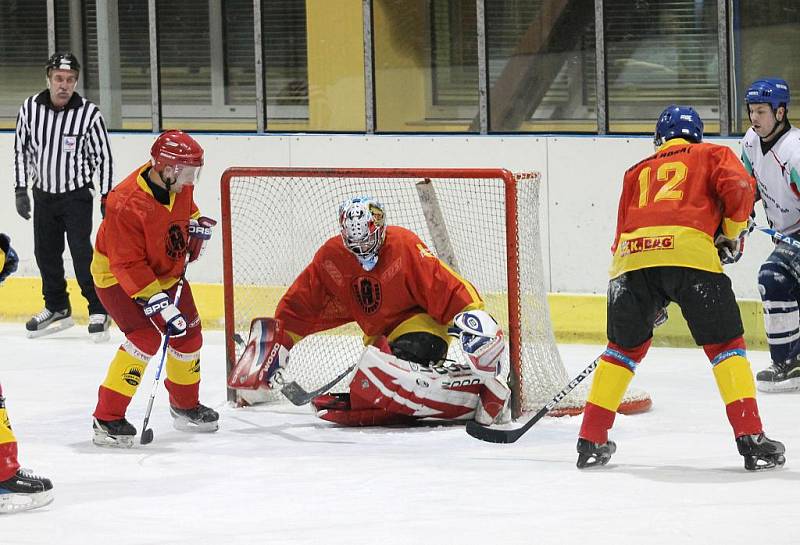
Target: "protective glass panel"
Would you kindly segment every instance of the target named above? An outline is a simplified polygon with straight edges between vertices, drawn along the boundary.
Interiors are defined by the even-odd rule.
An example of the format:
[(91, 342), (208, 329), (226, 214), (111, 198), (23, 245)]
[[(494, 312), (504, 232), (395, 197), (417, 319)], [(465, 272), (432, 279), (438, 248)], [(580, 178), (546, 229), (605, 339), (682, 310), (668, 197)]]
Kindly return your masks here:
[(477, 131), (478, 95), (477, 29), (475, 5), (474, 0), (452, 0), (448, 2), (430, 2), (423, 0), (389, 0), (373, 3), (376, 106), (376, 130), (391, 132), (454, 132)]
[(604, 4), (608, 109), (609, 129), (614, 132), (653, 132), (657, 116), (669, 104), (690, 105), (696, 109), (704, 121), (706, 133), (719, 132), (719, 88), (717, 10), (717, 2), (697, 2), (693, 0), (674, 0), (655, 2), (636, 2), (637, 8), (632, 10), (630, 0), (606, 0)]
[(596, 131), (596, 98), (594, 8), (593, 2), (566, 2), (554, 3), (543, 0), (501, 0), (486, 3), (486, 36), (488, 56), (490, 115), (490, 130), (499, 132), (518, 131)]
[(23, 3), (7, 0), (0, 0), (0, 82), (0, 129), (14, 129), (18, 110), (27, 97), (39, 92), (45, 88), (45, 66), (48, 56), (47, 21), (46, 0), (32, 0)]
[(56, 0), (56, 43), (58, 51), (72, 51), (78, 58), (82, 66), (81, 74), (76, 91), (99, 105), (108, 129), (152, 130), (149, 49), (149, 44), (146, 23), (148, 19), (147, 3), (134, 0), (119, 0), (114, 3), (97, 4), (96, 0), (87, 0), (78, 14), (73, 10), (81, 4), (68, 0)]
[(733, 19), (736, 31), (733, 35), (733, 51), (738, 61), (733, 72), (734, 83), (730, 100), (734, 113), (732, 117), (732, 132), (744, 133), (750, 126), (744, 100), (745, 91), (752, 82), (763, 77), (779, 77), (785, 79), (792, 91), (800, 90), (800, 63), (787, 61), (795, 58), (800, 48), (800, 4), (793, 0), (743, 0), (733, 4)]

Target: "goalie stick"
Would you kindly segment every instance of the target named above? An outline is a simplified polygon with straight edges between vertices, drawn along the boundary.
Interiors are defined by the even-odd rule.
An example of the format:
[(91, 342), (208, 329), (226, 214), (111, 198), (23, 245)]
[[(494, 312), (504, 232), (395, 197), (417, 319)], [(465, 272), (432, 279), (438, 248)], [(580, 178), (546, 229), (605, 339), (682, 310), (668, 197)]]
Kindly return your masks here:
[(306, 391), (300, 384), (294, 381), (284, 385), (281, 389), (281, 393), (292, 403), (297, 406), (305, 405), (316, 397), (324, 394), (328, 391), (351, 372), (355, 368), (357, 364), (353, 364), (339, 375), (321, 387), (310, 392)]
[[(284, 384), (281, 388), (281, 392), (293, 405), (300, 406), (310, 403), (312, 399), (326, 393), (340, 381), (348, 375), (357, 365), (357, 362), (347, 368), (333, 379), (322, 386), (312, 391), (306, 391), (298, 382), (294, 381)], [(244, 348), (245, 342), (240, 334), (235, 334), (232, 339), (240, 348)]]
[[(593, 372), (599, 363), (599, 357), (593, 361), (549, 401), (546, 405), (516, 428), (508, 428), (485, 426), (474, 421), (467, 421), (466, 430), (469, 435), (480, 440), (493, 443), (512, 443), (516, 441), (549, 412), (579, 384)], [(519, 419), (514, 424), (518, 424), (524, 420)]]

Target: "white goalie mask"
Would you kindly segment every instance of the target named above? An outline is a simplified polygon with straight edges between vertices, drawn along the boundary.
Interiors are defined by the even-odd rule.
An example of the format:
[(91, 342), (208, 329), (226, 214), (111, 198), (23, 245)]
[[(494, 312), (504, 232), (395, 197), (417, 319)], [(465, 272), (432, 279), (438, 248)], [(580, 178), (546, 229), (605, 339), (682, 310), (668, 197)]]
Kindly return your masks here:
[(379, 253), (385, 239), (386, 221), (383, 205), (372, 197), (357, 197), (348, 200), (341, 204), (339, 210), (339, 221), (342, 239), (345, 246), (355, 256), (366, 271), (370, 271), (376, 266)]

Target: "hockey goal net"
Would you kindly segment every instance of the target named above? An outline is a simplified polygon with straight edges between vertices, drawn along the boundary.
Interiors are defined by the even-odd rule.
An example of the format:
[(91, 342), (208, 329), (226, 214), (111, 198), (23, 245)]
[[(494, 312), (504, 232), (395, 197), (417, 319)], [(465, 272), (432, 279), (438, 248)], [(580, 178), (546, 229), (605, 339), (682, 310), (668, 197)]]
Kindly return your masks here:
[[(331, 169), (309, 168), (229, 168), (221, 178), (224, 267), (225, 323), (228, 371), (241, 353), (253, 316), (272, 316), (280, 298), (326, 240), (338, 234), (337, 206), (351, 196), (374, 196), (386, 207), (387, 223), (411, 229), (444, 261), (474, 285), (485, 300), (487, 310), (499, 321), (508, 337), (507, 353), (512, 371), (513, 410), (515, 415), (540, 408), (570, 380), (557, 350), (547, 302), (540, 245), (539, 195), (540, 177), (538, 173), (513, 174), (504, 169)], [(363, 348), (361, 332), (355, 323), (305, 338), (292, 349), (288, 375), (309, 391), (321, 386), (358, 361)], [(585, 404), (586, 388), (579, 388), (562, 401), (556, 413), (577, 414)], [(636, 391), (625, 399), (619, 412), (638, 412), (649, 408), (649, 396)], [(448, 358), (462, 360), (457, 343), (452, 343)], [(343, 391), (350, 380), (347, 376), (333, 391)], [(232, 401), (248, 392), (228, 392)]]

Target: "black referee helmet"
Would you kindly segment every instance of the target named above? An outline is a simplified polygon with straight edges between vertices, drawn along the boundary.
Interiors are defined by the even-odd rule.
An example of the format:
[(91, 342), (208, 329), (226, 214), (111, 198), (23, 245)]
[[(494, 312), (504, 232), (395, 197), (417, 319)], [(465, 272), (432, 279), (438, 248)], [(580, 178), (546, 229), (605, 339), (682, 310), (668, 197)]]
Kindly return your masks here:
[(69, 52), (65, 52), (63, 53), (54, 53), (48, 60), (46, 66), (46, 72), (49, 77), (50, 72), (55, 69), (80, 71), (80, 64), (78, 61), (76, 56)]

